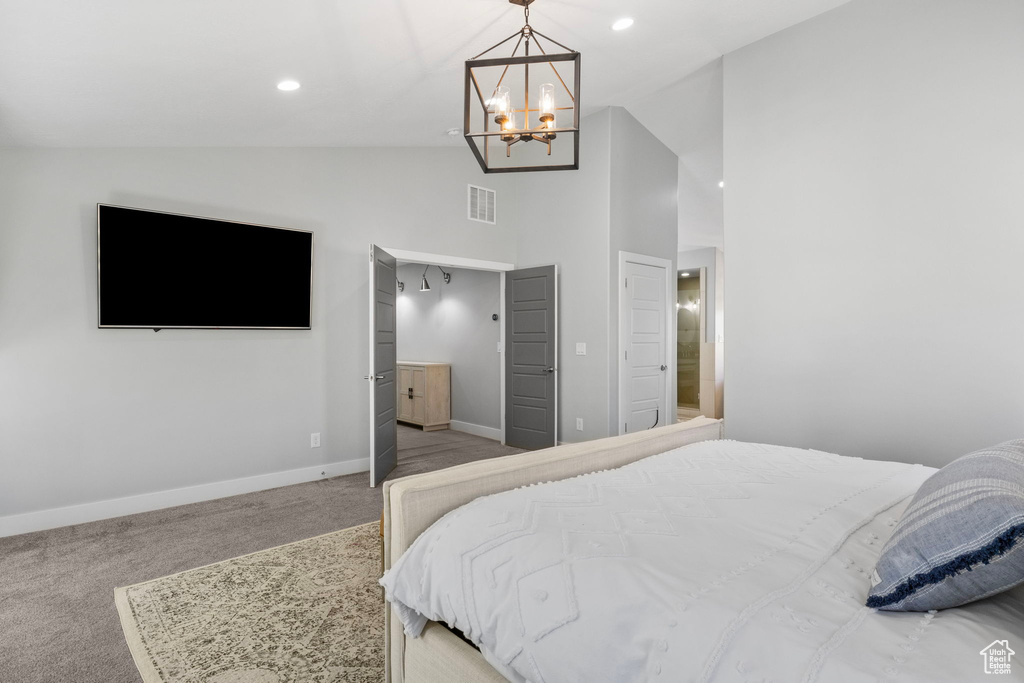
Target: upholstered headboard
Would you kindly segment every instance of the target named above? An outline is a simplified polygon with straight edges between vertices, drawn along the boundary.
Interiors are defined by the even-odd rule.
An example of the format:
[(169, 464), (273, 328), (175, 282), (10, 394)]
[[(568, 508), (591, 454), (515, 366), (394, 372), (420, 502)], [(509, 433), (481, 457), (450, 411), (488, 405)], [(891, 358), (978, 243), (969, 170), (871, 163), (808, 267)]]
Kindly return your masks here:
[[(479, 497), (541, 482), (559, 480), (595, 471), (619, 467), (642, 458), (696, 442), (723, 438), (723, 421), (700, 417), (686, 422), (641, 432), (474, 462), (446, 469), (385, 482), (383, 489), (384, 505), (384, 565), (387, 570), (423, 531), (447, 513)], [(405, 638), (400, 622), (392, 617), (390, 607), (386, 605), (386, 680), (392, 683), (404, 683)]]

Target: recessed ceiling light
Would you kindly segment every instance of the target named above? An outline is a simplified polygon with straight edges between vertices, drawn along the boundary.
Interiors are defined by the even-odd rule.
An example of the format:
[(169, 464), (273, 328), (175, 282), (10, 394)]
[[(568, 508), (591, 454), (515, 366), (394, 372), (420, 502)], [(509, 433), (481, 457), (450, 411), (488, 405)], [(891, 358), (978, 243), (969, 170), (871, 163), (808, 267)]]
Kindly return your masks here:
[(447, 135), (453, 138), (457, 137), (462, 134), (462, 128), (451, 128), (446, 131)]
[(688, 272), (684, 272), (679, 275), (682, 277), (689, 277), (690, 275), (690, 273)]
[(612, 30), (619, 31), (624, 30), (630, 27), (634, 24), (634, 19), (630, 17), (626, 17), (618, 20), (614, 22), (611, 26)]
[(286, 80), (278, 83), (277, 88), (282, 91), (292, 91), (296, 90), (300, 88), (300, 83), (296, 81), (292, 80)]

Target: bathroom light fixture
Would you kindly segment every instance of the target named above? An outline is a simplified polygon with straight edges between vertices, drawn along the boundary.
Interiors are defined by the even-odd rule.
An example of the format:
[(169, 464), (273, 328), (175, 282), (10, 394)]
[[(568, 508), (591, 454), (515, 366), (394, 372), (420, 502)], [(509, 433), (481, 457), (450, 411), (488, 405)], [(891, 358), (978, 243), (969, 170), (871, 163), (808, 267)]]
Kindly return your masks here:
[[(524, 8), (526, 22), (521, 30), (465, 62), (464, 135), (484, 173), (579, 169), (579, 132), (580, 54), (532, 28), (529, 22), (530, 5), (536, 0), (507, 0)], [(511, 56), (499, 57), (487, 55), (515, 38)], [(554, 45), (565, 52), (548, 52)], [(531, 54), (531, 47), (535, 48), (541, 54)], [(530, 142), (539, 143), (535, 145), (518, 145)]]
[(293, 91), (298, 89), (301, 87), (299, 82), (292, 80), (285, 80), (277, 83), (277, 88), (282, 91)]
[(624, 17), (614, 22), (611, 26), (612, 30), (619, 31), (625, 30), (630, 27), (634, 24), (634, 19), (630, 17)]

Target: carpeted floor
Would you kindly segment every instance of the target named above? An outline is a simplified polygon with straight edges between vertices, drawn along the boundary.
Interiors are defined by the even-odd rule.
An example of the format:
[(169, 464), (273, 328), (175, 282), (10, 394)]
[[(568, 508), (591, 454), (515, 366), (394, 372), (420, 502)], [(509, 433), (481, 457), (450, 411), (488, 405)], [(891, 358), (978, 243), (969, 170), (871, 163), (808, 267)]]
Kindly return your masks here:
[[(114, 589), (379, 519), (381, 511), (380, 489), (369, 489), (367, 473), (341, 477), (20, 536), (0, 538), (0, 681), (24, 683), (136, 683), (140, 680), (121, 630), (113, 599)], [(485, 439), (454, 431), (425, 432), (399, 425), (399, 465), (392, 478), (520, 451)]]

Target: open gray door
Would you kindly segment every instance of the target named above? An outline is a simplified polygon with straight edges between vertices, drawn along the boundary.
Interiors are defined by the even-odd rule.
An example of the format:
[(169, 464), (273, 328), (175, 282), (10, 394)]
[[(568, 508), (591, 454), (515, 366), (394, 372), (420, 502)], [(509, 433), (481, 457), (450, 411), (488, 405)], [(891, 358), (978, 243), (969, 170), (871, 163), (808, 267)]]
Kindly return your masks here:
[(506, 444), (519, 448), (536, 449), (552, 446), (556, 444), (557, 406), (557, 274), (555, 265), (506, 272), (505, 312), (506, 332), (505, 374)]
[(396, 385), (396, 259), (379, 247), (370, 244), (369, 256), (370, 266), (370, 314), (369, 375), (364, 378), (369, 382), (371, 428), (370, 433), (370, 484), (375, 487), (397, 466)]

